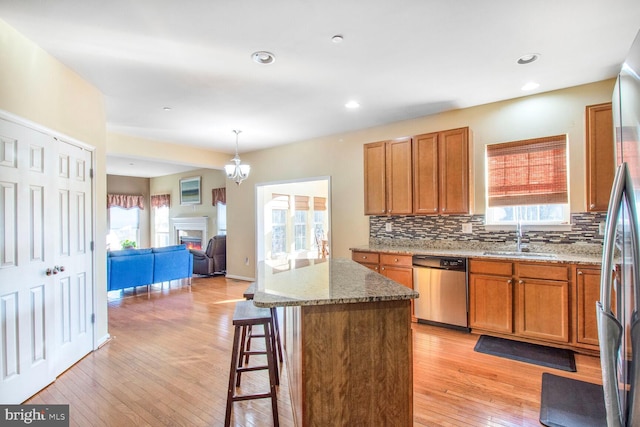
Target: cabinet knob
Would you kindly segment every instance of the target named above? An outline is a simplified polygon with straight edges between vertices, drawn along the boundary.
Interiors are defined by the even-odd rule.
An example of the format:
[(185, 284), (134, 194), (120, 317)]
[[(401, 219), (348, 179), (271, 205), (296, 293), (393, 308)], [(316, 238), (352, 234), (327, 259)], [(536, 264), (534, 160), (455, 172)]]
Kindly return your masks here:
[(590, 208), (593, 209), (597, 206), (596, 205), (592, 203), (591, 205), (590, 203)]
[(381, 270), (385, 270), (385, 268), (383, 267), (381, 267)]
[(521, 285), (525, 283), (523, 280), (519, 280), (518, 283)]
[(513, 280), (512, 279), (508, 279), (507, 282), (507, 284), (511, 285), (513, 282)]
[(583, 275), (583, 272), (580, 270), (578, 270), (577, 274), (579, 275)]
[(399, 261), (397, 257), (396, 259), (395, 257), (394, 262), (398, 262)]
[(433, 211), (436, 212), (439, 210), (436, 208), (434, 208)]

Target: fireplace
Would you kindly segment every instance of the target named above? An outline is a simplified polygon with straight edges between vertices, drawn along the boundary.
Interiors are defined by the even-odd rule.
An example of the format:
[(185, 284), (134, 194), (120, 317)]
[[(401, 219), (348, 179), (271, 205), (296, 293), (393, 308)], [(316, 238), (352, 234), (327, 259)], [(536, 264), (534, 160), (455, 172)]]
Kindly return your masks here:
[(185, 244), (188, 248), (199, 249), (201, 250), (206, 245), (208, 237), (207, 230), (208, 217), (189, 217), (173, 218), (171, 219), (172, 231), (172, 244)]
[(179, 244), (185, 244), (187, 248), (187, 249), (191, 249), (202, 250), (202, 239), (199, 237), (183, 236), (179, 236)]

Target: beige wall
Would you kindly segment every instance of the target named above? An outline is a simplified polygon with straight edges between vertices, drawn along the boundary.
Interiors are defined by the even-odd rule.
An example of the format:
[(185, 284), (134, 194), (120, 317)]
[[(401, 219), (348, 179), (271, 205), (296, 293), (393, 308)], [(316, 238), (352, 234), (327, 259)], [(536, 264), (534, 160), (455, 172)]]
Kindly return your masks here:
[[(228, 220), (227, 267), (229, 277), (253, 278), (255, 269), (255, 205), (254, 186), (258, 183), (322, 176), (332, 176), (331, 200), (332, 212), (331, 252), (333, 257), (350, 257), (349, 247), (368, 244), (368, 219), (363, 213), (363, 144), (371, 142), (441, 130), (469, 126), (473, 140), (475, 213), (484, 213), (484, 148), (485, 144), (567, 133), (569, 138), (571, 210), (575, 212), (585, 212), (585, 106), (610, 101), (615, 80), (601, 82), (419, 118), (387, 125), (244, 154), (242, 160), (252, 165), (251, 177), (239, 186), (229, 186), (227, 191), (229, 216)], [(250, 261), (248, 266), (243, 261), (248, 257)]]
[[(207, 226), (209, 239), (218, 233), (217, 222), (217, 208), (212, 205), (212, 188), (218, 188), (225, 187), (228, 182), (223, 171), (212, 169), (200, 169), (194, 171), (154, 178), (150, 179), (150, 190), (152, 195), (159, 194), (171, 194), (170, 218), (181, 217), (189, 217), (208, 216), (208, 221)], [(179, 183), (181, 178), (191, 178), (191, 177), (201, 176), (201, 204), (197, 205), (189, 205), (181, 206), (180, 202)]]
[(104, 244), (98, 244), (106, 240), (106, 188), (105, 149), (106, 117), (103, 96), (99, 91), (0, 19), (0, 111), (29, 121), (94, 147), (95, 221), (94, 225), (96, 242), (95, 248), (96, 306), (96, 323), (95, 338), (98, 343), (107, 338), (106, 261), (106, 250)]
[(165, 161), (175, 164), (192, 166), (198, 168), (216, 169), (222, 170), (234, 154), (222, 153), (200, 148), (183, 146), (160, 141), (155, 141), (142, 138), (109, 132), (107, 135), (107, 152), (111, 155)]

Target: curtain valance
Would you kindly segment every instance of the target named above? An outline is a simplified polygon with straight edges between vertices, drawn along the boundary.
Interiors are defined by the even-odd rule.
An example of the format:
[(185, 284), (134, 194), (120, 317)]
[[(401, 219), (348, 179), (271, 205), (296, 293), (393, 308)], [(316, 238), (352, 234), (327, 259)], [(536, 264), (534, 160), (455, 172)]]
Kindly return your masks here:
[(138, 208), (142, 210), (144, 209), (144, 197), (139, 195), (112, 194), (107, 194), (107, 207), (120, 207), (125, 209)]
[(166, 207), (170, 207), (170, 194), (161, 194), (157, 195), (152, 195), (151, 198), (151, 207), (156, 208)]
[(212, 205), (214, 206), (219, 202), (223, 204), (226, 204), (226, 189), (227, 188), (224, 187), (220, 188), (216, 188), (212, 189)]

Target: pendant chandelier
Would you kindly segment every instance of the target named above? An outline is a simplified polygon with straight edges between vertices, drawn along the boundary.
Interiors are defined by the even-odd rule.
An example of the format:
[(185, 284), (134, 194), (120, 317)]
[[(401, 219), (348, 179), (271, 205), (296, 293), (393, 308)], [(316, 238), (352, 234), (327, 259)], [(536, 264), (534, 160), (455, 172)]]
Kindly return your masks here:
[(230, 160), (234, 163), (225, 165), (225, 171), (228, 178), (234, 181), (238, 185), (244, 180), (248, 177), (250, 170), (250, 165), (246, 164), (242, 164), (238, 154), (238, 136), (241, 130), (232, 130), (236, 135), (236, 147), (235, 156)]

